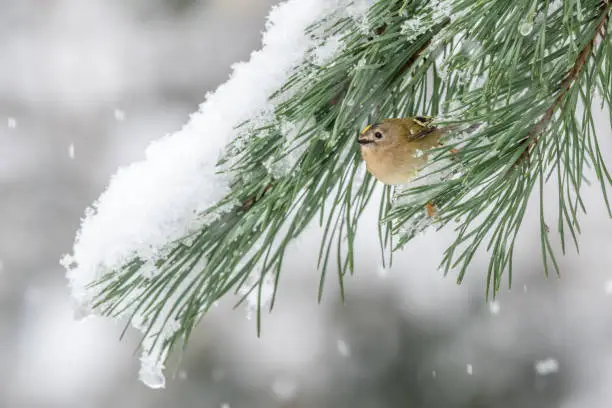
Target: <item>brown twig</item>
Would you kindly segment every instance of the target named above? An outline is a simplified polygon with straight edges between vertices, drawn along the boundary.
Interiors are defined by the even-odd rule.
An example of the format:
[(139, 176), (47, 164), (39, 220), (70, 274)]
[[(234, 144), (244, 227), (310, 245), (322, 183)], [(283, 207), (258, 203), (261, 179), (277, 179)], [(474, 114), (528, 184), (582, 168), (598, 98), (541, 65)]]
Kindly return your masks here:
[(609, 16), (610, 7), (609, 0), (601, 0), (601, 13), (600, 15), (601, 21), (596, 29), (593, 37), (580, 52), (574, 64), (568, 72), (560, 85), (558, 94), (554, 102), (546, 111), (542, 117), (533, 127), (523, 142), (528, 142), (527, 147), (515, 164), (517, 164), (524, 159), (528, 160), (531, 151), (537, 142), (544, 129), (552, 118), (555, 112), (562, 104), (567, 93), (580, 74), (588, 59), (594, 47), (595, 41), (599, 35), (604, 40)]
[(247, 211), (269, 190), (274, 186), (271, 182), (263, 191), (258, 197), (255, 196), (251, 197), (245, 201), (241, 207), (242, 211)]

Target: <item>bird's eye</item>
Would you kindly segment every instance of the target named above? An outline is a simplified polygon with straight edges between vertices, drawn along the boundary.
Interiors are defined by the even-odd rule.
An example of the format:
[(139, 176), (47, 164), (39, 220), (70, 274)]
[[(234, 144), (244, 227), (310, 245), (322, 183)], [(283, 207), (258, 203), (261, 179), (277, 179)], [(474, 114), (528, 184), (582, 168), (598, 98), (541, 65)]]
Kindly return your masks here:
[(381, 132), (380, 131), (376, 131), (374, 135), (376, 139), (382, 139), (383, 136)]

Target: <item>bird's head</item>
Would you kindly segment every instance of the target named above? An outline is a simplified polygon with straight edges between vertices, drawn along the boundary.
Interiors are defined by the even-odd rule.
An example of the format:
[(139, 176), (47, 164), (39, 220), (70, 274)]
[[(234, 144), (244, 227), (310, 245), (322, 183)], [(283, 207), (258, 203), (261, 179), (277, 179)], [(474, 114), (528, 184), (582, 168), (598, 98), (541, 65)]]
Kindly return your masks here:
[(381, 149), (386, 147), (409, 142), (411, 138), (416, 138), (423, 132), (428, 132), (430, 128), (431, 118), (427, 117), (413, 117), (415, 118), (393, 119), (386, 119), (381, 122), (366, 126), (360, 134), (357, 142), (361, 145), (361, 149)]
[(362, 150), (371, 150), (373, 151), (381, 149), (387, 146), (392, 146), (395, 142), (397, 138), (397, 131), (394, 131), (394, 127), (388, 122), (383, 122), (381, 123), (375, 123), (365, 127), (359, 136), (358, 141)]

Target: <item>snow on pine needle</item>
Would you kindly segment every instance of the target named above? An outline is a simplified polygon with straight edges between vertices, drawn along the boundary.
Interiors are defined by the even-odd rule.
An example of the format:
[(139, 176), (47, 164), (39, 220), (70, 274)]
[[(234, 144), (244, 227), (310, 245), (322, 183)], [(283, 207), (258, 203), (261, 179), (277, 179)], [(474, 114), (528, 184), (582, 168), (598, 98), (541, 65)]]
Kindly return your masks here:
[[(146, 159), (117, 170), (106, 190), (86, 212), (76, 237), (72, 253), (63, 257), (62, 262), (66, 269), (72, 295), (80, 310), (90, 314), (101, 312), (97, 297), (136, 262), (138, 272), (130, 276), (136, 288), (119, 301), (125, 306), (121, 315), (130, 317), (132, 325), (143, 333), (140, 379), (151, 388), (164, 388), (163, 364), (169, 352), (168, 341), (180, 330), (176, 314), (181, 308), (181, 294), (193, 284), (199, 268), (194, 266), (171, 295), (161, 293), (160, 298), (166, 297), (165, 310), (160, 310), (154, 321), (149, 321), (150, 316), (132, 306), (144, 291), (147, 282), (159, 273), (156, 262), (170, 255), (171, 245), (186, 239), (215, 219), (209, 215), (204, 218), (199, 215), (223, 199), (230, 190), (231, 176), (217, 172), (217, 163), (228, 143), (237, 137), (237, 127), (246, 121), (267, 120), (273, 116), (276, 102), (269, 98), (289, 77), (294, 69), (309, 55), (315, 55), (320, 62), (328, 60), (341, 45), (337, 39), (323, 43), (305, 30), (313, 24), (340, 12), (353, 16), (362, 16), (373, 1), (323, 0), (289, 0), (271, 10), (263, 37), (263, 48), (253, 53), (248, 62), (234, 64), (231, 78), (214, 92), (206, 95), (206, 100), (183, 128), (152, 143), (146, 150)], [(317, 54), (312, 52), (320, 45), (325, 47)], [(206, 259), (199, 259), (200, 264), (206, 264)]]

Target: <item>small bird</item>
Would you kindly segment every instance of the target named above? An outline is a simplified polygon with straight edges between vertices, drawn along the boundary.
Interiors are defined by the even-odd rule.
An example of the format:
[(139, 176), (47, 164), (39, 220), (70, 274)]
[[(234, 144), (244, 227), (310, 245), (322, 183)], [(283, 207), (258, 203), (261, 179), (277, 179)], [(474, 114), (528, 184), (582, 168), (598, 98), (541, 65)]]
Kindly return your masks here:
[(419, 169), (427, 163), (428, 156), (427, 151), (441, 145), (440, 139), (446, 132), (441, 129), (431, 125), (433, 118), (424, 116), (417, 116), (403, 119), (386, 119), (379, 123), (368, 125), (361, 133), (358, 139), (362, 157), (366, 164), (367, 170), (378, 180), (385, 184), (394, 185), (405, 184), (416, 176)]
[[(367, 170), (378, 180), (385, 184), (394, 185), (404, 184), (415, 178), (419, 169), (427, 163), (428, 157), (427, 150), (442, 145), (440, 139), (447, 131), (431, 125), (433, 118), (425, 116), (417, 116), (403, 119), (386, 119), (381, 122), (370, 125), (363, 129), (358, 139), (362, 157), (366, 164)], [(428, 217), (433, 217), (437, 212), (436, 207), (431, 203), (427, 203), (426, 208)], [(456, 153), (456, 149), (452, 149), (452, 153)]]

